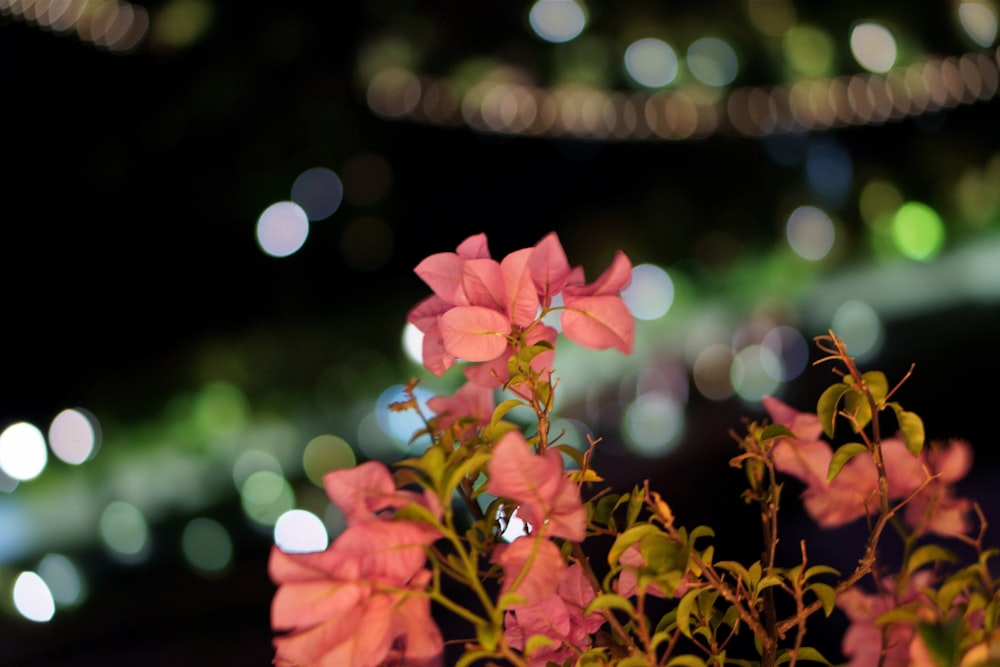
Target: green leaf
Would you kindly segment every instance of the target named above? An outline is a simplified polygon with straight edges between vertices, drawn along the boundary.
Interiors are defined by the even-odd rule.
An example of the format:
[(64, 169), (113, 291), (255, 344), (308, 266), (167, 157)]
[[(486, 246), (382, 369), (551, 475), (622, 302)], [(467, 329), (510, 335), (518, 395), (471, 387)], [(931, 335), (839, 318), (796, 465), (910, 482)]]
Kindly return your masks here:
[(908, 449), (913, 456), (918, 456), (922, 450), (925, 439), (925, 431), (923, 423), (920, 417), (915, 413), (906, 411), (897, 403), (894, 402), (890, 404), (896, 415), (899, 426)]
[(698, 596), (702, 593), (703, 587), (699, 587), (690, 590), (684, 594), (677, 607), (677, 619), (678, 627), (682, 633), (688, 638), (692, 638), (692, 633), (690, 628), (691, 614), (695, 608)]
[(651, 524), (639, 524), (628, 529), (619, 535), (609, 550), (608, 557), (608, 563), (612, 566), (616, 565), (622, 553), (634, 544), (646, 537), (651, 535), (658, 534), (665, 535), (660, 529)]
[(528, 639), (525, 645), (524, 652), (525, 655), (530, 657), (538, 649), (553, 645), (555, 642), (552, 638), (544, 634), (533, 634)]
[(859, 453), (867, 451), (867, 447), (863, 443), (851, 442), (843, 445), (837, 448), (832, 457), (827, 474), (827, 482), (831, 482), (840, 472), (844, 465), (852, 458)]
[(502, 633), (501, 628), (497, 625), (485, 622), (477, 624), (476, 631), (478, 641), (484, 648), (491, 652), (495, 650), (499, 642), (500, 637)]
[(836, 590), (831, 586), (827, 584), (817, 582), (810, 585), (805, 588), (806, 591), (810, 591), (817, 596), (821, 603), (826, 616), (829, 617), (835, 607), (836, 601)]
[(885, 374), (879, 371), (869, 371), (862, 374), (862, 377), (866, 388), (877, 406), (881, 406), (884, 402), (885, 398), (888, 393), (888, 382)]
[(958, 559), (952, 552), (936, 544), (925, 544), (915, 550), (910, 556), (906, 565), (906, 573), (911, 574), (928, 563), (941, 561), (946, 562), (954, 562)]
[(473, 664), (477, 661), (497, 656), (496, 652), (491, 650), (471, 650), (463, 652), (463, 653), (459, 660), (456, 660), (455, 667), (467, 667)]
[(740, 563), (736, 561), (719, 561), (714, 564), (717, 567), (738, 575), (745, 585), (749, 588), (750, 586), (750, 575), (746, 568)]
[[(706, 662), (699, 657), (694, 655), (680, 655), (670, 659), (667, 663), (667, 667), (706, 667)], [(644, 661), (642, 664), (647, 665)]]
[(823, 574), (832, 574), (838, 576), (841, 574), (837, 569), (827, 565), (816, 565), (810, 567), (805, 571), (804, 580), (808, 580), (815, 576)]
[[(799, 647), (795, 652), (796, 661), (805, 661), (822, 663), (828, 665), (832, 665), (817, 649), (810, 647)], [(792, 656), (792, 652), (788, 650), (783, 650), (776, 660), (774, 664), (779, 665), (790, 661)]]
[(822, 393), (817, 403), (817, 415), (823, 427), (824, 432), (828, 438), (832, 438), (835, 431), (835, 423), (840, 401), (846, 392), (850, 391), (853, 387), (841, 382), (830, 386)]
[(850, 392), (845, 395), (844, 400), (844, 411), (855, 416), (852, 426), (855, 432), (859, 432), (871, 421), (872, 415), (871, 407), (863, 391), (855, 385)]
[(491, 428), (496, 426), (510, 410), (527, 404), (524, 401), (516, 399), (508, 399), (501, 402), (494, 410), (491, 419), (490, 424)]
[(626, 598), (620, 595), (609, 593), (602, 593), (594, 598), (586, 607), (583, 613), (583, 617), (587, 617), (590, 613), (604, 609), (618, 609), (624, 612), (634, 619), (635, 615), (635, 610), (631, 602)]
[(642, 653), (638, 653), (624, 658), (614, 663), (618, 667), (648, 667), (648, 661), (646, 656)]
[(765, 441), (780, 437), (787, 437), (794, 438), (795, 434), (790, 429), (783, 425), (779, 424), (770, 424), (761, 431), (759, 438), (761, 441)]
[(908, 606), (904, 605), (890, 609), (879, 616), (875, 619), (874, 624), (878, 627), (892, 623), (912, 623), (918, 619), (918, 610), (913, 606)]
[(783, 579), (777, 575), (767, 575), (760, 579), (756, 586), (755, 593), (758, 593), (766, 588), (774, 586), (779, 586), (783, 583)]
[(491, 456), (491, 452), (485, 448), (477, 451), (455, 468), (449, 476), (444, 490), (449, 497), (452, 491), (457, 488), (463, 478), (469, 476), (487, 463)]

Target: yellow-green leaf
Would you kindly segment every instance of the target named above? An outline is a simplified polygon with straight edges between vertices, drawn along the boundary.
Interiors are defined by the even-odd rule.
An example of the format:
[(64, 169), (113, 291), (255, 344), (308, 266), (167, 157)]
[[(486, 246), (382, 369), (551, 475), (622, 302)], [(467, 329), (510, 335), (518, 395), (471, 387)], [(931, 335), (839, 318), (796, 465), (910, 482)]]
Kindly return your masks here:
[(859, 453), (867, 451), (867, 447), (863, 443), (852, 442), (843, 445), (837, 448), (832, 457), (829, 466), (827, 476), (827, 482), (831, 482), (840, 472), (844, 465), (852, 458)]
[(936, 544), (925, 544), (913, 551), (906, 564), (906, 571), (909, 575), (928, 563), (941, 561), (946, 562), (955, 562), (957, 559), (954, 553), (947, 549)]
[(602, 593), (594, 598), (587, 606), (582, 614), (586, 618), (590, 613), (604, 609), (618, 609), (625, 612), (631, 617), (635, 617), (635, 611), (633, 606), (628, 599), (620, 595), (609, 593)]
[(890, 404), (896, 415), (899, 426), (908, 449), (913, 456), (918, 456), (922, 450), (925, 439), (925, 431), (923, 423), (920, 417), (915, 413), (903, 410), (901, 406), (894, 402)]
[(815, 583), (806, 587), (805, 590), (810, 591), (815, 594), (822, 604), (825, 616), (829, 617), (835, 607), (836, 599), (836, 591), (832, 586), (822, 583)]
[(877, 406), (881, 406), (884, 402), (885, 398), (888, 393), (888, 382), (886, 376), (881, 371), (867, 371), (862, 376), (866, 388), (871, 396), (874, 400)]
[(508, 399), (501, 402), (494, 410), (491, 419), (490, 426), (495, 427), (500, 420), (511, 410), (517, 407), (525, 405), (524, 401), (516, 399)]
[[(817, 649), (810, 647), (799, 647), (795, 652), (795, 656), (797, 661), (819, 662), (828, 665), (832, 665)], [(775, 663), (777, 665), (783, 664), (790, 661), (792, 656), (792, 651), (784, 650), (778, 657)]]
[(639, 524), (628, 529), (617, 537), (609, 550), (608, 557), (608, 563), (612, 566), (616, 565), (622, 553), (634, 544), (638, 542), (645, 537), (658, 533), (663, 534), (661, 530), (652, 524)]
[(533, 655), (538, 649), (553, 645), (555, 642), (552, 638), (544, 634), (533, 634), (528, 639), (525, 645), (524, 654), (529, 657)]
[(817, 403), (817, 415), (823, 427), (824, 432), (828, 438), (832, 438), (835, 431), (835, 423), (840, 401), (846, 392), (851, 391), (851, 386), (841, 382), (839, 382), (825, 389), (821, 395)]
[(765, 441), (780, 437), (789, 437), (794, 438), (795, 436), (791, 430), (785, 426), (780, 424), (770, 424), (761, 431), (759, 438), (761, 441)]
[[(706, 663), (699, 657), (692, 655), (680, 655), (670, 659), (667, 663), (667, 667), (705, 667)], [(647, 663), (643, 663), (644, 666)]]
[(685, 593), (678, 604), (677, 611), (677, 623), (680, 630), (686, 637), (691, 638), (692, 634), (690, 626), (691, 614), (695, 607), (698, 597), (704, 588), (694, 588)]

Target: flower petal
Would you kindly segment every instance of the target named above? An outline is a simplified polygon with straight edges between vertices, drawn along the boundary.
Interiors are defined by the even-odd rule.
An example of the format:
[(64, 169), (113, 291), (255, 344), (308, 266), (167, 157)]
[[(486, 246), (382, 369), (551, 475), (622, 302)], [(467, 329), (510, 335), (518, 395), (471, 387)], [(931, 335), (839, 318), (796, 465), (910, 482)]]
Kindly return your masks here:
[(561, 317), (562, 330), (566, 337), (582, 346), (592, 349), (600, 349), (615, 348), (626, 354), (631, 354), (634, 344), (635, 323), (633, 317), (620, 297), (608, 295), (590, 296), (575, 296), (565, 293), (564, 298), (565, 309)]
[(495, 310), (479, 306), (461, 306), (453, 308), (442, 315), (439, 321), (443, 344), (446, 351), (458, 358), (474, 362), (489, 361), (501, 355), (507, 348), (508, 342), (506, 337), (511, 331), (511, 323), (503, 314)]

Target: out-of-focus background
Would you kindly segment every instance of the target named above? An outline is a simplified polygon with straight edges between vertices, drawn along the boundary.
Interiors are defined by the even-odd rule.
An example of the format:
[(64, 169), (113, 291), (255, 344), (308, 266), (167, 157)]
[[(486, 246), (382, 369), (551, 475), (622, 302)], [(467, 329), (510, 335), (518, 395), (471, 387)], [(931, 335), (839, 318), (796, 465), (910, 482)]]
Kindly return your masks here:
[[(411, 271), (422, 258), (484, 231), (496, 258), (557, 232), (570, 258), (593, 279), (622, 248), (636, 265), (626, 298), (639, 320), (633, 356), (558, 346), (559, 426), (582, 446), (588, 432), (603, 438), (597, 464), (610, 482), (627, 487), (649, 476), (684, 523), (717, 525), (718, 553), (754, 553), (753, 517), (739, 499), (740, 475), (727, 466), (743, 416), (759, 419), (764, 394), (808, 410), (832, 375), (817, 359), (813, 337), (833, 328), (862, 363), (897, 380), (917, 364), (898, 399), (924, 418), (929, 438), (968, 437), (977, 463), (959, 489), (995, 507), (996, 449), (993, 445), (1000, 322), (1000, 118), (995, 0), (812, 4), (782, 0), (715, 0), (693, 4), (556, 0), (504, 2), (211, 2), (207, 0), (0, 0), (0, 189), (3, 225), (0, 238), (0, 663), (13, 666), (256, 665), (271, 661), (267, 555), (273, 543), (324, 545), (341, 524), (319, 485), (323, 471), (365, 459), (398, 460), (415, 423), (385, 409), (409, 377), (422, 377), (422, 398), (457, 387), (460, 374), (436, 378), (421, 368), (404, 315), (428, 290)], [(785, 523), (794, 552), (802, 533), (817, 541), (811, 553), (849, 567), (851, 529), (816, 533), (792, 508)]]

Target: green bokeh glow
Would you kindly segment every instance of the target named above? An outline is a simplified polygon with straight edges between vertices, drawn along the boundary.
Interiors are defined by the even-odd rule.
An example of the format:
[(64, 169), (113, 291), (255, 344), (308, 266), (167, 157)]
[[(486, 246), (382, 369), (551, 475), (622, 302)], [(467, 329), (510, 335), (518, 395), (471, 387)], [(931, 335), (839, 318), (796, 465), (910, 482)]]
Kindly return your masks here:
[(939, 254), (944, 244), (945, 234), (944, 224), (936, 211), (923, 203), (910, 201), (902, 205), (893, 216), (891, 224), (891, 233), (893, 241), (900, 252), (908, 258), (920, 261), (926, 261), (932, 259)]

